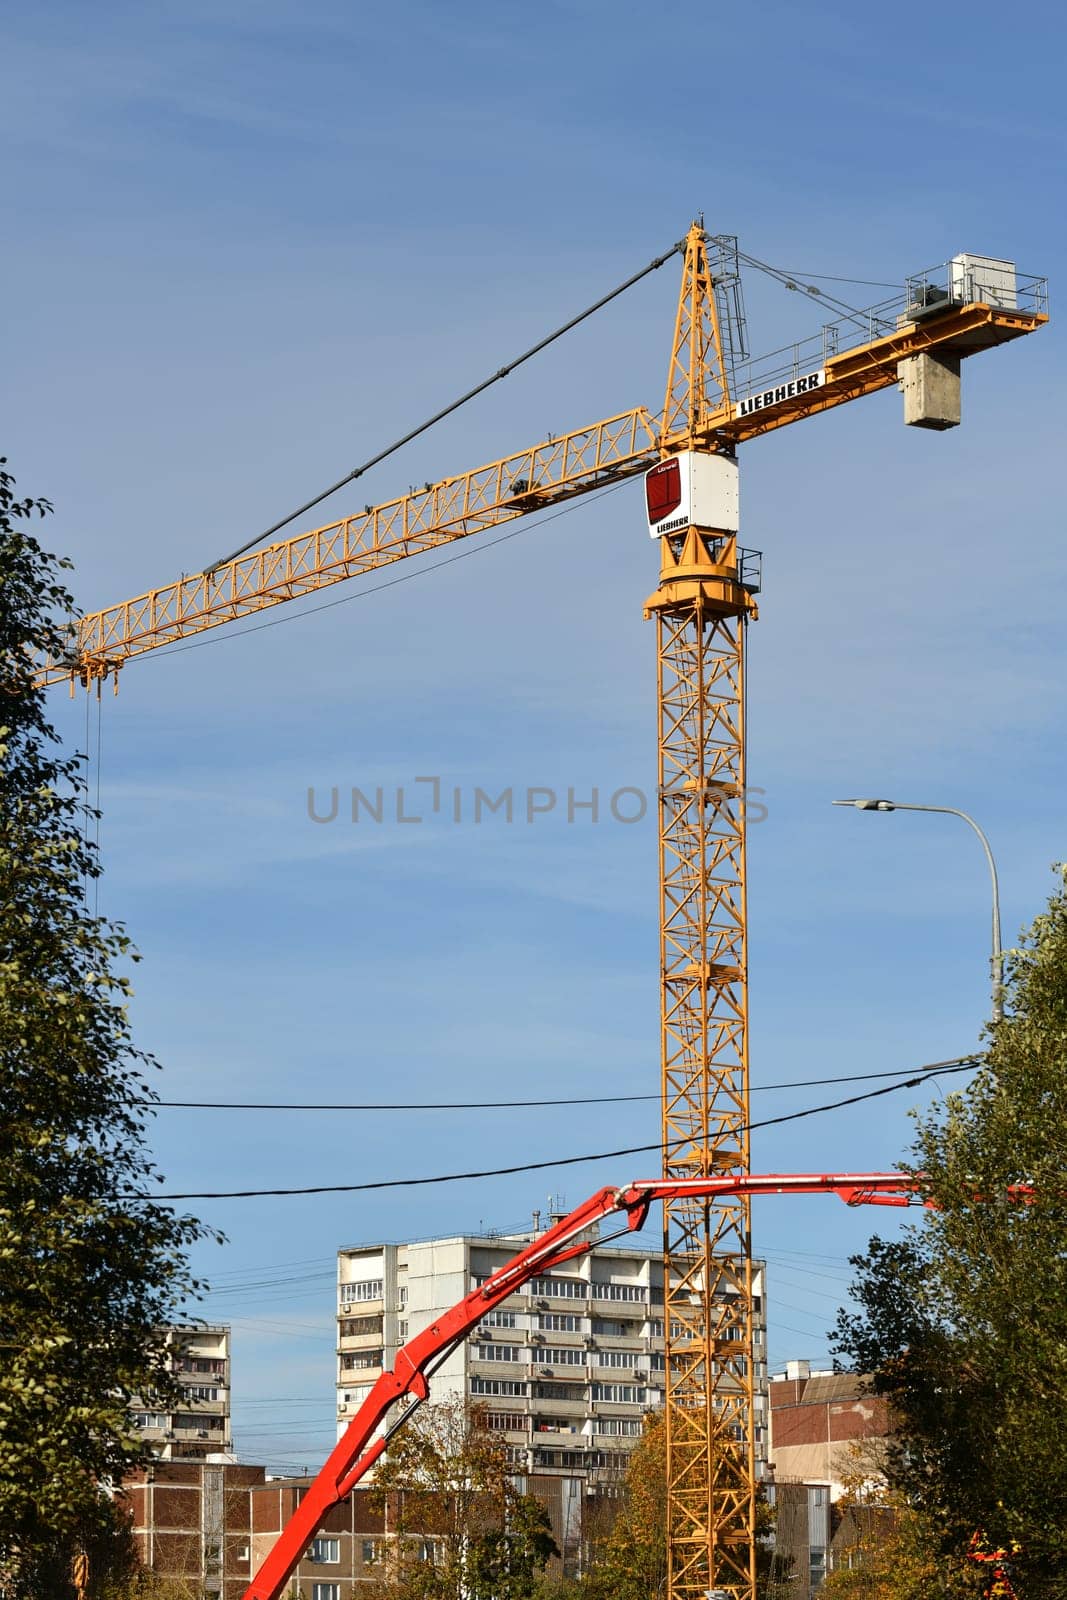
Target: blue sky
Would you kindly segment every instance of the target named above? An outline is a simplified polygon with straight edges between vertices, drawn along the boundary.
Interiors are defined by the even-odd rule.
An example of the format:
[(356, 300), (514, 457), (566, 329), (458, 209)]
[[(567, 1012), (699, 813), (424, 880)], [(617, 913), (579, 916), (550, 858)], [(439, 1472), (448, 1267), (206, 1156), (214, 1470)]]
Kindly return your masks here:
[[(990, 4), (927, 13), (910, 30), (881, 8), (769, 5), (660, 17), (637, 5), (221, 4), (45, 4), (6, 19), (3, 136), (7, 212), (4, 446), (23, 489), (56, 501), (49, 543), (75, 558), (78, 601), (90, 610), (202, 567), (353, 466), (667, 247), (696, 215), (784, 269), (889, 282), (964, 249), (1008, 257), (1057, 281), (1062, 255), (1061, 13), (1038, 4), (1020, 36)], [(651, 787), (654, 770), (654, 636), (640, 609), (657, 576), (632, 485), (478, 556), (303, 620), (130, 666), (101, 710), (102, 910), (126, 920), (143, 952), (134, 1011), (139, 1039), (165, 1064), (159, 1087), (170, 1099), (463, 1099), (655, 1092), (658, 1079), (655, 846), (652, 824), (313, 825), (305, 794), (440, 776), (445, 787)], [(908, 1067), (972, 1049), (987, 1013), (988, 884), (977, 843), (952, 819), (831, 812), (832, 796), (867, 791), (971, 810), (989, 831), (1000, 863), (1007, 938), (1040, 908), (1063, 850), (1062, 337), (1056, 327), (964, 367), (964, 427), (942, 436), (904, 429), (894, 391), (754, 443), (742, 453), (744, 542), (765, 551), (762, 619), (750, 635), (750, 773), (769, 810), (751, 837), (753, 1084)], [(317, 1461), (333, 1436), (333, 1252), (340, 1243), (519, 1224), (556, 1189), (571, 1201), (632, 1171), (616, 1162), (522, 1177), (346, 1197), (202, 1204), (231, 1242), (201, 1262), (219, 1286), (205, 1310), (234, 1323), (237, 1442), (246, 1458), (298, 1466)], [(152, 1136), (168, 1185), (183, 1191), (347, 1181), (499, 1165), (655, 1141), (654, 1103), (566, 1112), (344, 1116), (160, 1112)], [(672, 265), (327, 507), (329, 516), (637, 404), (660, 405), (678, 276)], [(756, 1249), (771, 1258), (771, 1359), (824, 1358), (848, 1253), (897, 1219), (815, 1200), (756, 1207)], [(755, 1137), (754, 1164), (767, 1171), (892, 1166), (910, 1141), (907, 1092)], [(746, 285), (754, 352), (818, 329), (819, 307), (757, 278)], [(802, 1089), (754, 1095), (756, 1115), (778, 1115), (834, 1094)], [(70, 743), (84, 743), (85, 706), (56, 693), (55, 717)]]

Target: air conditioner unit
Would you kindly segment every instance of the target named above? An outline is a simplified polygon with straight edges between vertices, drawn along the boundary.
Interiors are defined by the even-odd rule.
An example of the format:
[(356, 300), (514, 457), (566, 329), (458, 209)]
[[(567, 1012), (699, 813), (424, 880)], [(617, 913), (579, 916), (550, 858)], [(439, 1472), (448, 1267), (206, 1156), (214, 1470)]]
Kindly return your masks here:
[(533, 1333), (529, 1341), (533, 1344), (541, 1345), (545, 1343), (544, 1335), (540, 1333)]
[(549, 1367), (543, 1367), (539, 1369), (540, 1376), (549, 1377), (553, 1376), (553, 1369)]
[(539, 1310), (546, 1311), (549, 1309), (549, 1301), (543, 1298), (537, 1300), (536, 1305)]

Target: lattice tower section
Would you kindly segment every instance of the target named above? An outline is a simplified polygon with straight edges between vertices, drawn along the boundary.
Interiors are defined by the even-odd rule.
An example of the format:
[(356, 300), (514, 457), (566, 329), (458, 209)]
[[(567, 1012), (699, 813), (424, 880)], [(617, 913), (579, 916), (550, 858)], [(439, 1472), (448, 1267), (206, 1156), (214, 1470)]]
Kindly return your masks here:
[[(686, 536), (663, 542), (662, 587), (645, 608), (658, 618), (663, 1115), (664, 1175), (688, 1177), (749, 1168), (748, 1118), (745, 828), (744, 657), (746, 618), (755, 608), (737, 581), (737, 541), (729, 536), (691, 528)], [(664, 1207), (669, 1600), (704, 1600), (708, 1589), (723, 1588), (739, 1600), (753, 1600), (755, 1483), (751, 1234), (748, 1201), (714, 1203), (675, 1201)]]

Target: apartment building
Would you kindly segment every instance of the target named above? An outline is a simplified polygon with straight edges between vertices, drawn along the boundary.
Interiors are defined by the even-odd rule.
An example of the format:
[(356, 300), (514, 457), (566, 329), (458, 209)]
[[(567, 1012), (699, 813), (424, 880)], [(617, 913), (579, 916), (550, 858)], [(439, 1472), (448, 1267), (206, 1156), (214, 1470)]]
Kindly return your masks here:
[(155, 1463), (132, 1474), (122, 1485), (121, 1496), (129, 1510), (132, 1530), (141, 1560), (150, 1571), (173, 1584), (175, 1594), (203, 1596), (210, 1600), (241, 1600), (254, 1573), (252, 1495), (266, 1483), (264, 1467), (176, 1460)]
[(138, 1397), (130, 1404), (134, 1424), (147, 1440), (154, 1455), (163, 1460), (203, 1460), (209, 1456), (232, 1450), (230, 1387), (230, 1329), (226, 1326), (172, 1326), (165, 1331), (171, 1369), (181, 1385), (181, 1399), (163, 1409), (157, 1399)]
[(769, 1387), (770, 1458), (774, 1463), (774, 1476), (780, 1481), (790, 1480), (825, 1487), (827, 1503), (838, 1500), (844, 1489), (842, 1474), (857, 1470), (857, 1447), (866, 1443), (866, 1453), (859, 1458), (870, 1464), (877, 1460), (877, 1443), (886, 1439), (892, 1429), (886, 1400), (870, 1392), (869, 1380), (858, 1374), (813, 1370), (807, 1361), (794, 1361), (771, 1379)]
[[(174, 1593), (216, 1600), (239, 1600), (313, 1482), (308, 1476), (272, 1478), (262, 1466), (226, 1463), (156, 1462), (132, 1475), (121, 1488), (139, 1553), (145, 1567), (174, 1586)], [(286, 1600), (352, 1600), (356, 1596), (379, 1592), (397, 1540), (395, 1495), (382, 1505), (367, 1487), (358, 1488), (328, 1510), (286, 1585)], [(598, 1502), (581, 1492), (581, 1480), (545, 1474), (535, 1477), (529, 1491), (543, 1504), (562, 1557), (551, 1559), (545, 1572), (549, 1580), (579, 1575), (583, 1531)], [(411, 1551), (418, 1558), (433, 1561), (438, 1535), (407, 1533)]]
[[(643, 1414), (664, 1404), (663, 1266), (661, 1258), (639, 1248), (595, 1245), (587, 1256), (530, 1282), (493, 1311), (436, 1372), (434, 1398), (463, 1396), (486, 1407), (487, 1425), (503, 1434), (518, 1472), (533, 1474), (568, 1472), (595, 1483), (618, 1474), (642, 1429)], [(352, 1246), (338, 1253), (337, 1423), (340, 1435), (383, 1369), (392, 1366), (398, 1348), (508, 1261), (534, 1234), (458, 1236), (405, 1243)], [(760, 1475), (766, 1460), (766, 1319), (763, 1264), (758, 1264), (756, 1276), (756, 1441)]]

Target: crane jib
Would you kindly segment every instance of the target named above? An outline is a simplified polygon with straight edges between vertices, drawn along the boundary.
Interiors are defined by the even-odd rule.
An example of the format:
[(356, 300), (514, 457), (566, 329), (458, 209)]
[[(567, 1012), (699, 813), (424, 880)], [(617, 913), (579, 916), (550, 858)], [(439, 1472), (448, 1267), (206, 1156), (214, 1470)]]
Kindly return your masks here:
[(743, 398), (735, 405), (734, 418), (741, 418), (786, 400), (814, 391), (825, 384), (825, 369), (819, 369), (810, 373)]

